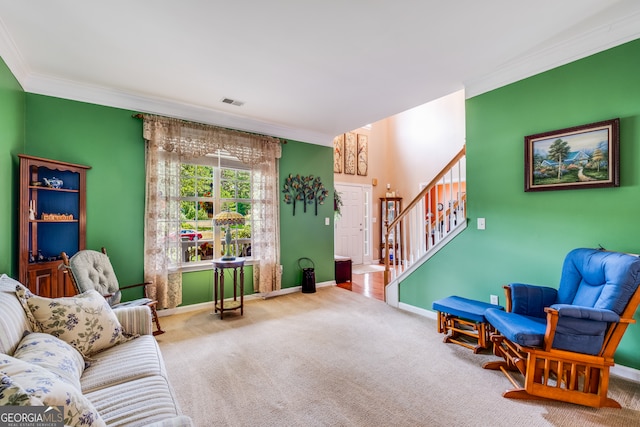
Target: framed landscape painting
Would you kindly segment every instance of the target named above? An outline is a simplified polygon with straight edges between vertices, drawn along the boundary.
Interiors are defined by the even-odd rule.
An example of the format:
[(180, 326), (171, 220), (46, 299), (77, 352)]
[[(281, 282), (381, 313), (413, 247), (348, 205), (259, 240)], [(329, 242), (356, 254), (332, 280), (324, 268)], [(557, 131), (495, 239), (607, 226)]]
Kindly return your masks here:
[(525, 136), (525, 191), (543, 191), (552, 190), (615, 187), (619, 186), (619, 119), (615, 119), (548, 132)]

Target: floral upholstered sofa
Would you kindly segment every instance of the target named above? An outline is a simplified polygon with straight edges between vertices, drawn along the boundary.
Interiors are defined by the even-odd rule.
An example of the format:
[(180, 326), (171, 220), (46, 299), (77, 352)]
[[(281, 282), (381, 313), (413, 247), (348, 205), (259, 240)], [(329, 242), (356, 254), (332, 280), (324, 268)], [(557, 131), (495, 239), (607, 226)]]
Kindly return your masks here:
[(193, 426), (191, 419), (181, 413), (169, 382), (159, 348), (152, 334), (151, 315), (148, 307), (131, 307), (112, 310), (101, 295), (94, 291), (67, 298), (51, 299), (33, 295), (17, 281), (3, 274), (0, 278), (0, 405), (64, 406), (64, 424), (74, 426)]

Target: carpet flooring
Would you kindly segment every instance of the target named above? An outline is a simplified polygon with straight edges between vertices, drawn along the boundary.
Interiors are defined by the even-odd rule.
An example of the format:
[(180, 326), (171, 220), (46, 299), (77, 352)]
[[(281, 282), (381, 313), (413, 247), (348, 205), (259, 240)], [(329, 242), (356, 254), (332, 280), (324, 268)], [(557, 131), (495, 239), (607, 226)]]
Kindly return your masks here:
[(640, 385), (616, 377), (612, 378), (609, 396), (621, 402), (623, 409), (596, 409), (552, 401), (525, 401), (502, 398), (501, 393), (511, 385), (501, 372), (482, 370), (482, 363), (496, 358), (489, 354), (474, 355), (470, 350), (456, 345), (443, 343), (434, 320), (393, 308), (382, 302), (336, 287), (322, 287), (312, 294), (295, 293), (264, 300), (247, 300), (243, 317), (237, 312), (227, 315), (223, 321), (209, 309), (163, 317), (162, 322), (166, 333), (157, 337), (165, 360), (170, 379), (184, 413), (192, 417), (197, 426), (545, 426), (640, 426)]

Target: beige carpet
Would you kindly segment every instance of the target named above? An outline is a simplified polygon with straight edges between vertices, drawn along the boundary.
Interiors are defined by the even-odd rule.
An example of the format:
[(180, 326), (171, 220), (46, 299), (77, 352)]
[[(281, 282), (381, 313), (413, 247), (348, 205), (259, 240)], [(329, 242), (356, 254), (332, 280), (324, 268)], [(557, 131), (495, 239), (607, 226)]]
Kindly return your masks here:
[(246, 301), (244, 316), (230, 314), (222, 321), (208, 309), (161, 318), (166, 334), (158, 337), (172, 383), (184, 412), (193, 418), (197, 426), (570, 426), (640, 426), (640, 385), (617, 378), (612, 379), (609, 395), (623, 404), (623, 409), (595, 409), (557, 402), (521, 401), (502, 398), (501, 393), (511, 385), (500, 372), (482, 370), (483, 361), (495, 358), (491, 355), (476, 355), (463, 347), (443, 343), (433, 320), (395, 309), (382, 302), (335, 287), (323, 287), (313, 294), (296, 293), (265, 300)]

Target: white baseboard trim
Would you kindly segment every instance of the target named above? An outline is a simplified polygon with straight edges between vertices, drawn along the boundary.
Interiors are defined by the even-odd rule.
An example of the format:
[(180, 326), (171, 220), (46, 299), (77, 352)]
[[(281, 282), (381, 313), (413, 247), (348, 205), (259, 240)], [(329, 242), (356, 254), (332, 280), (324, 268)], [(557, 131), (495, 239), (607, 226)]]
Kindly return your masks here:
[(163, 309), (157, 310), (158, 317), (164, 317), (173, 315), (178, 314), (186, 313), (201, 310), (207, 308), (213, 310), (213, 301), (208, 301), (210, 302), (205, 302), (201, 303), (178, 307), (170, 309)]
[[(640, 370), (617, 364), (610, 369), (611, 376), (612, 375), (623, 378), (640, 384)], [(400, 302), (397, 308), (435, 320), (437, 319), (437, 314), (433, 311)]]
[(437, 317), (435, 312), (425, 309), (400, 302), (397, 307), (402, 310), (410, 312), (435, 320)]
[(633, 382), (640, 383), (640, 370), (620, 365), (616, 364), (610, 370), (611, 375), (623, 378)]
[[(178, 307), (171, 309), (166, 309), (158, 310), (158, 316), (161, 317), (197, 311), (204, 309), (213, 309), (213, 301), (208, 301), (206, 302)], [(285, 288), (269, 293), (257, 293), (243, 296), (245, 301), (255, 299), (264, 299), (288, 294), (297, 292), (301, 292), (301, 286), (294, 286), (296, 287)], [(316, 283), (316, 287), (335, 286), (336, 284), (335, 280), (331, 281)]]

